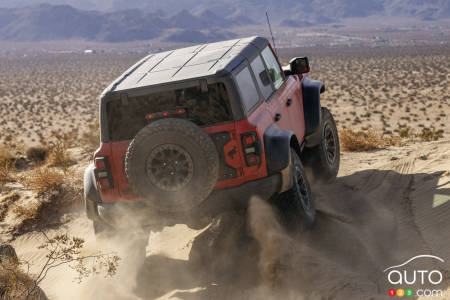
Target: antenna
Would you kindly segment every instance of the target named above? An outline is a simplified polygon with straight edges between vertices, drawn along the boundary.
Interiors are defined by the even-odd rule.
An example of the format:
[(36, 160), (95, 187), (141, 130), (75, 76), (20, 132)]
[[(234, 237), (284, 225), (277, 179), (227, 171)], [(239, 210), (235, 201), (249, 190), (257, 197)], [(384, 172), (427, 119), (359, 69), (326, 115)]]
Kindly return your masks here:
[(277, 50), (276, 48), (275, 41), (272, 31), (270, 22), (269, 18), (268, 11), (266, 11), (266, 15), (267, 21), (269, 28), (272, 39), (273, 44), (275, 52), (277, 55), (278, 56)]

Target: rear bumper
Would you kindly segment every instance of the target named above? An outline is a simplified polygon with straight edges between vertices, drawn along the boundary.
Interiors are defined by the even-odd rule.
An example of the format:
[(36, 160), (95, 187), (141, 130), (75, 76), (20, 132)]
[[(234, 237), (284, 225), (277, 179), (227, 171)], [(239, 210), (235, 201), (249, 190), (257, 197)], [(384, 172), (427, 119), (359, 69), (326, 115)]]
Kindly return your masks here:
[(104, 222), (114, 227), (118, 227), (118, 223), (128, 226), (131, 225), (137, 225), (141, 226), (146, 225), (150, 226), (154, 223), (160, 225), (163, 223), (167, 226), (174, 224), (181, 223), (189, 224), (189, 220), (208, 218), (215, 216), (223, 212), (233, 210), (239, 210), (247, 208), (249, 199), (253, 196), (257, 196), (267, 201), (275, 193), (279, 193), (282, 185), (282, 174), (275, 174), (258, 180), (248, 182), (236, 187), (217, 190), (214, 190), (200, 206), (187, 214), (156, 213), (147, 208), (144, 202), (139, 201), (130, 203), (98, 203), (95, 205), (86, 205), (87, 210), (93, 210), (86, 213), (97, 221)]

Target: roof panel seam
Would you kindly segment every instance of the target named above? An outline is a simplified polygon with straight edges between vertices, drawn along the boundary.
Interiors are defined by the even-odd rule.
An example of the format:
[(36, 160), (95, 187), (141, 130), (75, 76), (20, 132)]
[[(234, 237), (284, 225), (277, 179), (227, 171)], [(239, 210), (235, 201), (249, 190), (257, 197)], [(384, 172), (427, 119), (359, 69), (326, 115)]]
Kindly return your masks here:
[(219, 61), (233, 49), (241, 40), (240, 38), (239, 40), (230, 47), (222, 56), (218, 59), (217, 60), (209, 69), (208, 71), (210, 71)]
[(111, 92), (116, 89), (118, 85), (119, 85), (131, 74), (135, 71), (152, 57), (155, 55), (149, 55), (147, 58), (143, 59), (141, 63), (137, 64), (134, 68), (124, 75), (118, 81), (114, 83), (109, 91)]
[(174, 52), (175, 52), (175, 50), (171, 52), (164, 57), (157, 63), (147, 72), (134, 84), (137, 84), (145, 77), (163, 61), (170, 55)]
[(171, 76), (173, 78), (177, 73), (181, 71), (181, 69), (187, 65), (194, 57), (204, 49), (207, 45), (202, 45), (204, 46), (189, 59)]

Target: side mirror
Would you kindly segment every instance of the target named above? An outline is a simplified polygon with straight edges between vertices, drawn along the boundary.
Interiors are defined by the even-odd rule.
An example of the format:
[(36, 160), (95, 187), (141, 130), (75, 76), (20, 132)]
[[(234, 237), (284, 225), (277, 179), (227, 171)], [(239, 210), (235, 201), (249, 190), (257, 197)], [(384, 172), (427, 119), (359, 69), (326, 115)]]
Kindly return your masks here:
[(310, 72), (310, 68), (309, 61), (307, 57), (296, 57), (298, 58), (294, 58), (288, 63), (290, 63), (290, 67), (292, 74), (302, 74)]

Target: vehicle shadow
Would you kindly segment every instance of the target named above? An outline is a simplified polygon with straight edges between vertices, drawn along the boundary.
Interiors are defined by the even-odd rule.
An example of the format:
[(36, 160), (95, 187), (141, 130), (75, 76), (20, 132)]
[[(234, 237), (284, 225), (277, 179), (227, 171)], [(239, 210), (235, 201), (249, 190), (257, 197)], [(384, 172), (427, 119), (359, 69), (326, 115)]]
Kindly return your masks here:
[[(415, 293), (419, 289), (447, 290), (450, 285), (450, 250), (448, 242), (450, 238), (450, 176), (444, 172), (408, 174), (401, 174), (393, 171), (368, 170), (338, 178), (335, 182), (327, 184), (316, 184), (312, 187), (318, 210), (316, 225), (310, 230), (299, 229), (296, 234), (287, 234), (282, 230), (274, 231), (267, 215), (258, 216), (250, 206), (248, 215), (244, 213), (226, 213), (217, 218), (214, 224), (195, 239), (188, 262), (160, 256), (149, 256), (138, 271), (136, 295), (144, 299), (154, 299), (168, 294), (177, 299), (300, 299), (302, 295), (306, 299), (386, 299), (389, 289), (412, 288)], [(428, 260), (421, 261), (419, 267), (442, 271), (443, 277), (442, 284), (430, 286), (420, 284), (408, 285), (393, 285), (387, 281), (387, 274), (383, 271), (388, 267), (401, 264), (411, 258), (423, 254), (432, 254), (443, 259), (444, 263)], [(260, 200), (257, 205), (268, 205)]]

